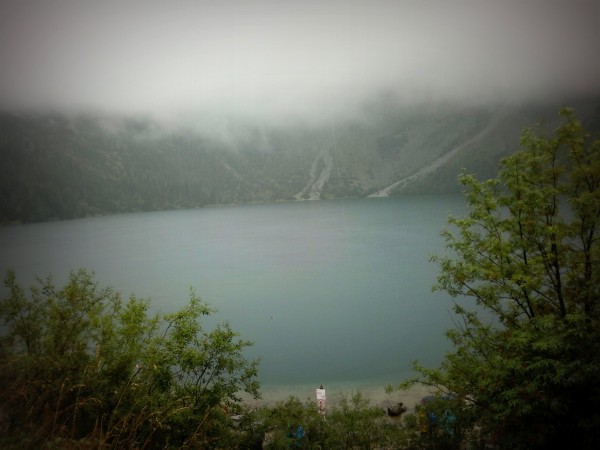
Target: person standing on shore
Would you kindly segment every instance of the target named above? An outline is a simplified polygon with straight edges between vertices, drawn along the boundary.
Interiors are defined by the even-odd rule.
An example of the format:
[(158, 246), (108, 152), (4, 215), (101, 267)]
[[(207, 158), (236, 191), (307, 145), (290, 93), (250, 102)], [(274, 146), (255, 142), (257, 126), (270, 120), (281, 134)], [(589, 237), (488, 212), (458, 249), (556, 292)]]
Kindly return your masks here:
[(319, 385), (321, 387), (316, 389), (316, 397), (318, 406), (318, 410), (320, 414), (324, 416), (325, 414), (326, 392), (323, 386), (324, 385)]

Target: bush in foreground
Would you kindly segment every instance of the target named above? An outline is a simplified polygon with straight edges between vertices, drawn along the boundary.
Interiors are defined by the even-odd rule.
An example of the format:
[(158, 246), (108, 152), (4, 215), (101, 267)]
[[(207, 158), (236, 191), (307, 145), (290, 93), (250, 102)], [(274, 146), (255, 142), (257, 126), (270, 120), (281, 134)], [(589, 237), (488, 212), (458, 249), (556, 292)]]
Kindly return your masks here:
[(4, 282), (8, 293), (0, 302), (0, 318), (3, 326), (0, 341), (0, 443), (3, 448), (39, 448), (43, 446), (96, 448), (108, 446), (126, 448), (217, 447), (220, 440), (228, 440), (225, 409), (239, 403), (238, 392), (245, 391), (258, 398), (257, 361), (245, 360), (242, 351), (252, 343), (241, 339), (226, 322), (209, 331), (202, 328), (200, 319), (213, 311), (191, 291), (189, 303), (176, 313), (149, 315), (147, 301), (132, 297), (125, 301), (110, 289), (100, 289), (88, 272), (81, 270), (72, 274), (64, 287), (57, 289), (50, 279), (42, 280), (27, 293), (17, 282), (14, 273), (9, 271)]

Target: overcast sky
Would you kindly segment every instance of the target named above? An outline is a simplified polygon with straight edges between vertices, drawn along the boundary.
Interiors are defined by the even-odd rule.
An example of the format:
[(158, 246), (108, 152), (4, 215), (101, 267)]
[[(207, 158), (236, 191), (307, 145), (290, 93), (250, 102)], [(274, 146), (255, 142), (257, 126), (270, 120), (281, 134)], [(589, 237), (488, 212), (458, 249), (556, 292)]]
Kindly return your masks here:
[(0, 108), (23, 108), (96, 109), (124, 112), (149, 111), (158, 113), (205, 109), (263, 114), (313, 113), (323, 109), (346, 109), (375, 94), (391, 90), (407, 100), (415, 98), (486, 99), (490, 97), (559, 96), (600, 92), (600, 0), (529, 1), (523, 0), (429, 1), (425, 0), (367, 1), (298, 1), (108, 0), (0, 0)]

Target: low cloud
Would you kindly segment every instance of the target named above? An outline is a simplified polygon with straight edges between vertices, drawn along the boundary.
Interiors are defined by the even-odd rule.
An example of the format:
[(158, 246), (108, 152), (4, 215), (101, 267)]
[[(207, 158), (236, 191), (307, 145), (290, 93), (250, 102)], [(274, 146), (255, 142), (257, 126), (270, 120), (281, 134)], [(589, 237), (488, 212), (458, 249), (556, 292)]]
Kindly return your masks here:
[(122, 112), (145, 112), (172, 117), (192, 111), (255, 116), (271, 119), (293, 116), (320, 117), (352, 111), (367, 99), (389, 91), (405, 102), (436, 98), (476, 103), (501, 98), (540, 98), (597, 94), (600, 90), (600, 60), (597, 56), (597, 44), (600, 40), (600, 3), (593, 1), (329, 1), (112, 1), (92, 2), (41, 0), (37, 1), (0, 1), (0, 108), (20, 109), (104, 110)]

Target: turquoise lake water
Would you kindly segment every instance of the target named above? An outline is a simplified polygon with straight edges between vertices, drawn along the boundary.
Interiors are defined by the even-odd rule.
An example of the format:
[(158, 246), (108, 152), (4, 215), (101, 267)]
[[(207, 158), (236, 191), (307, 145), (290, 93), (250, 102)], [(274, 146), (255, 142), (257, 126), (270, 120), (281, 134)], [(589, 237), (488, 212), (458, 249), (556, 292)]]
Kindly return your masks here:
[(374, 386), (397, 382), (410, 374), (411, 361), (418, 359), (424, 364), (437, 365), (450, 347), (442, 333), (452, 325), (450, 313), (452, 302), (446, 294), (430, 292), (438, 271), (427, 256), (445, 252), (440, 232), (446, 226), (448, 214), (462, 214), (467, 210), (462, 196), (446, 195), (261, 204), (121, 215), (0, 228), (0, 269), (14, 268), (20, 281), (29, 285), (35, 276), (52, 275), (57, 284), (66, 281), (69, 271), (83, 267), (94, 271), (101, 286), (112, 286), (126, 295), (150, 298), (153, 308), (171, 312), (186, 303), (190, 286), (218, 311), (208, 324), (228, 320), (236, 331), (256, 344), (247, 355), (261, 358), (260, 380), (265, 388), (278, 389), (284, 386)]

